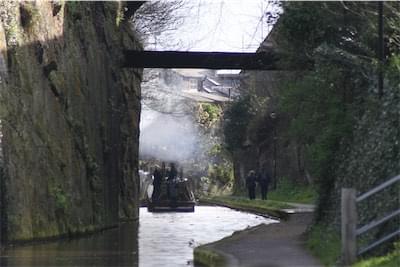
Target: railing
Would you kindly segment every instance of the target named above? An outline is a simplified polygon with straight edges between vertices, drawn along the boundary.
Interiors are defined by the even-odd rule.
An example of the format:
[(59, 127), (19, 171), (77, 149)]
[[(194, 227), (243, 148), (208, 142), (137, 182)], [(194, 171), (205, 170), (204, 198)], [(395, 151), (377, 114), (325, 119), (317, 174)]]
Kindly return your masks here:
[(400, 181), (400, 175), (398, 175), (367, 192), (357, 197), (356, 196), (356, 190), (352, 188), (342, 188), (341, 197), (341, 225), (342, 231), (341, 235), (342, 245), (342, 259), (344, 264), (347, 265), (351, 264), (356, 261), (357, 256), (362, 254), (391, 239), (400, 234), (400, 229), (399, 229), (372, 243), (357, 250), (357, 236), (358, 236), (399, 215), (400, 215), (400, 206), (398, 209), (382, 218), (372, 221), (357, 229), (357, 203), (362, 201), (374, 194), (382, 190), (395, 183)]

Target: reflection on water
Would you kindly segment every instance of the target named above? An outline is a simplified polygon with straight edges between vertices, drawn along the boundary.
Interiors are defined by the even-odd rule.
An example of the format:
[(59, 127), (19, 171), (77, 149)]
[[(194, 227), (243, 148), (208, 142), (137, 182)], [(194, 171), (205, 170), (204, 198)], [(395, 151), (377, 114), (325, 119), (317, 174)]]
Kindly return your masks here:
[(54, 242), (11, 248), (1, 252), (0, 262), (0, 266), (39, 267), (67, 267), (86, 267), (90, 266), (111, 267), (111, 266), (132, 267), (138, 266), (138, 256), (137, 249), (138, 245), (137, 236), (137, 223), (126, 223), (115, 229), (108, 230), (101, 233), (82, 238), (69, 240), (63, 240)]
[(198, 245), (216, 241), (233, 233), (234, 231), (239, 230), (262, 223), (270, 223), (275, 221), (266, 218), (246, 213), (238, 212), (227, 208), (217, 207), (198, 206), (194, 213), (150, 213), (143, 209), (140, 210), (139, 242), (139, 260), (140, 266), (192, 266), (193, 252), (193, 248)]
[(137, 224), (133, 223), (122, 224), (118, 229), (109, 230), (99, 234), (84, 238), (11, 248), (1, 252), (0, 261), (0, 266), (46, 267), (65, 266), (83, 267), (90, 266), (124, 267), (129, 266), (133, 267), (138, 266), (142, 267), (153, 266), (192, 266), (193, 248), (198, 245), (215, 241), (233, 233), (234, 231), (239, 230), (262, 223), (270, 223), (275, 221), (254, 215), (235, 211), (226, 208), (198, 206), (195, 213), (148, 213), (144, 207), (140, 209), (139, 242), (136, 230)]

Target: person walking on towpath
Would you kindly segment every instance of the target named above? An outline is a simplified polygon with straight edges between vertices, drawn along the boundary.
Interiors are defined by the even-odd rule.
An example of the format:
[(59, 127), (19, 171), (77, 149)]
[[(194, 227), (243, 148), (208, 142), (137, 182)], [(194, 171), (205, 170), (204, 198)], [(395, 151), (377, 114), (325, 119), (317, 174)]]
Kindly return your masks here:
[(262, 200), (266, 200), (267, 198), (268, 188), (270, 181), (270, 177), (268, 172), (264, 167), (259, 173), (257, 179), (259, 186), (260, 184), (261, 194), (261, 198)]
[(246, 186), (248, 190), (249, 198), (251, 200), (255, 199), (256, 180), (256, 178), (257, 178), (255, 173), (254, 170), (251, 170), (248, 174), (248, 175), (246, 179)]

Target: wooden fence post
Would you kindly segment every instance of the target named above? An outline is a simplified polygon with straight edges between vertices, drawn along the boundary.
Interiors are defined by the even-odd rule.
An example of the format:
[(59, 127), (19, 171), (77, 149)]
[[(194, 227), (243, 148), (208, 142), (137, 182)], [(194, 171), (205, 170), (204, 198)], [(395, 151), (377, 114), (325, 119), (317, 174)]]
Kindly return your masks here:
[(357, 253), (356, 240), (357, 215), (356, 204), (356, 193), (355, 189), (351, 188), (342, 188), (341, 195), (341, 232), (342, 254), (342, 260), (345, 266), (350, 265), (355, 262)]

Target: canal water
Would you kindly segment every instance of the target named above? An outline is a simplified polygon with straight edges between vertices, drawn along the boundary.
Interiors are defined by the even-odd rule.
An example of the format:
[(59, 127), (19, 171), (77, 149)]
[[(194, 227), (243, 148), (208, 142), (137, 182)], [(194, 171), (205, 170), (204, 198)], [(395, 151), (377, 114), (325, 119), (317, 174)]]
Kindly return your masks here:
[(193, 266), (193, 250), (195, 246), (215, 241), (231, 234), (235, 231), (240, 230), (263, 223), (268, 224), (276, 221), (252, 214), (240, 212), (221, 207), (197, 206), (195, 213), (150, 213), (144, 208), (140, 208), (140, 220), (138, 233), (136, 223), (126, 223), (117, 228), (83, 238), (17, 247), (11, 247), (1, 252), (0, 261), (0, 266), (41, 267), (71, 266), (78, 267), (97, 266), (112, 267), (121, 266), (125, 267), (169, 266), (173, 267), (182, 266)]

